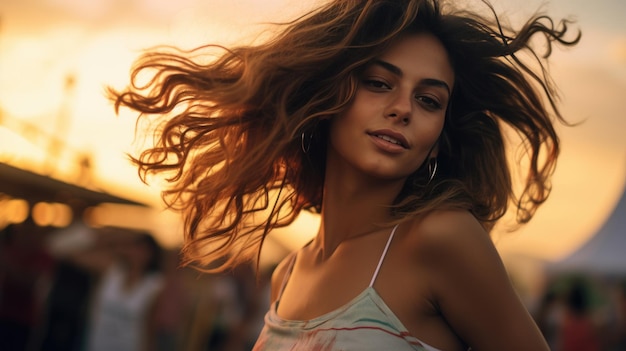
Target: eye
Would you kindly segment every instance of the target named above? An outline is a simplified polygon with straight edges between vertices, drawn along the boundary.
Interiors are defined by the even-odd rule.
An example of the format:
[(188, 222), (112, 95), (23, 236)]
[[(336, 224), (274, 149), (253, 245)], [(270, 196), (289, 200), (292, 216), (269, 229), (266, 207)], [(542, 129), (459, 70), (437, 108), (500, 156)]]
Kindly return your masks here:
[(442, 109), (442, 105), (437, 99), (424, 95), (417, 95), (416, 98), (417, 101), (428, 110), (438, 110)]
[(368, 87), (379, 90), (390, 90), (391, 86), (385, 82), (381, 80), (377, 79), (365, 79), (364, 81), (363, 79), (363, 84)]

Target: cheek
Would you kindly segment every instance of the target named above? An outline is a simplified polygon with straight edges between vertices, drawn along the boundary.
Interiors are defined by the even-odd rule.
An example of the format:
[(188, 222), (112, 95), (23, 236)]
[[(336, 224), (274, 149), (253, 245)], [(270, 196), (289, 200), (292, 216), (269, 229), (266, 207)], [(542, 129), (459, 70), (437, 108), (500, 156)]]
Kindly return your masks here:
[(421, 124), (416, 125), (416, 130), (415, 132), (418, 137), (420, 141), (420, 148), (426, 147), (428, 151), (436, 144), (440, 137), (442, 133), (444, 124), (443, 117), (429, 120), (423, 120)]
[(420, 141), (414, 157), (415, 162), (411, 163), (416, 172), (424, 163), (428, 158), (437, 156), (438, 152), (438, 145), (443, 128), (443, 121), (432, 121), (435, 123), (424, 123), (417, 133), (417, 135)]
[(352, 108), (341, 115), (333, 117), (333, 118), (330, 122), (328, 134), (330, 146), (334, 148), (340, 148), (344, 145), (350, 145), (352, 139), (356, 136), (354, 135), (358, 129), (358, 121), (353, 117), (356, 116), (355, 112)]
[(343, 149), (342, 144), (342, 140), (346, 138), (341, 134), (345, 134), (344, 128), (342, 124), (341, 117), (336, 117), (331, 121), (328, 132), (327, 147), (327, 152), (342, 153), (341, 150)]

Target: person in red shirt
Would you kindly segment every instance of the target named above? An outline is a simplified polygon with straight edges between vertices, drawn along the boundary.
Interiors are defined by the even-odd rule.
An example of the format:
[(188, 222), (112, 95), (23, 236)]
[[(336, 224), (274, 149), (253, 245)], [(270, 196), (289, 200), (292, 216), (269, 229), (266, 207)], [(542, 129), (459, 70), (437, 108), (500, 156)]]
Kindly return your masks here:
[(557, 350), (560, 351), (600, 351), (601, 347), (598, 331), (592, 317), (587, 291), (582, 283), (577, 281), (572, 286), (566, 298), (566, 308), (562, 323), (560, 341), (560, 345)]

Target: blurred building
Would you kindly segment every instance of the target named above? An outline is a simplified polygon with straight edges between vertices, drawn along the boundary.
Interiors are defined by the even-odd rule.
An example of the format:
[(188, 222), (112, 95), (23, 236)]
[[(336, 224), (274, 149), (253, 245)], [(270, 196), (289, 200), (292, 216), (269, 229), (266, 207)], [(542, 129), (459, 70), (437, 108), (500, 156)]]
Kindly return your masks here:
[(547, 267), (551, 274), (571, 272), (609, 276), (626, 277), (626, 188), (624, 188), (622, 195), (610, 216), (595, 234), (585, 243), (571, 254)]
[[(86, 312), (91, 285), (91, 277), (86, 273), (55, 259), (50, 253), (46, 243), (53, 232), (76, 226), (87, 228), (94, 224), (90, 214), (101, 204), (120, 204), (142, 207), (147, 205), (90, 188), (73, 184), (4, 163), (0, 163), (0, 291), (0, 350), (36, 350), (46, 342), (50, 350), (59, 349), (72, 350), (72, 344), (79, 345), (83, 319)], [(56, 339), (50, 341), (50, 335)]]
[[(4, 217), (13, 216), (16, 221), (29, 213), (36, 216), (35, 221), (50, 221), (50, 223), (41, 223), (42, 225), (53, 224), (58, 227), (66, 226), (73, 221), (73, 218), (83, 214), (78, 212), (103, 203), (111, 203), (141, 206), (147, 206), (142, 203), (85, 187), (72, 184), (50, 177), (15, 167), (5, 163), (0, 163), (0, 201), (4, 200), (4, 205), (9, 207), (2, 207)], [(41, 213), (31, 211), (39, 204), (48, 204), (38, 208)], [(12, 217), (3, 220), (10, 221)]]

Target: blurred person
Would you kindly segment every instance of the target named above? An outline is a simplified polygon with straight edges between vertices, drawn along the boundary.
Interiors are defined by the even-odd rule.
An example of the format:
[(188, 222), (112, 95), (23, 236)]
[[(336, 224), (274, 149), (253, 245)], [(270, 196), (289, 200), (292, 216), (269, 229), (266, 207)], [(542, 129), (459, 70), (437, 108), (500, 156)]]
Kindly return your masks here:
[(549, 288), (543, 296), (538, 307), (535, 319), (541, 332), (546, 340), (551, 350), (557, 350), (559, 343), (560, 326), (563, 319), (564, 306), (562, 297), (553, 289)]
[(244, 332), (251, 301), (253, 297), (250, 287), (254, 282), (254, 273), (249, 265), (241, 265), (230, 271), (211, 275), (209, 280), (210, 286), (210, 297), (211, 309), (209, 335), (207, 343), (207, 349), (214, 351), (235, 351), (244, 350), (244, 346), (246, 342), (246, 336)]
[(94, 281), (94, 277), (82, 268), (60, 259), (55, 266), (50, 292), (46, 301), (46, 308), (44, 320), (38, 332), (41, 339), (41, 350), (50, 351), (82, 351), (86, 324), (89, 313), (89, 304)]
[(126, 351), (155, 350), (156, 332), (154, 326), (154, 314), (158, 295), (162, 289), (163, 279), (161, 271), (161, 248), (151, 234), (144, 232), (136, 232), (114, 228), (107, 228), (102, 230), (95, 236), (88, 247), (66, 251), (56, 250), (56, 254), (78, 266), (85, 268), (98, 277), (92, 293), (86, 336), (84, 343), (86, 351)]
[[(487, 16), (455, 9), (452, 1), (422, 0), (334, 0), (282, 26), (272, 39), (254, 45), (225, 48), (209, 45), (188, 53), (169, 48), (147, 52), (135, 65), (130, 86), (122, 91), (108, 91), (116, 106), (132, 108), (155, 129), (155, 143), (134, 158), (143, 179), (154, 173), (163, 174), (170, 183), (163, 193), (166, 204), (183, 212), (186, 222), (185, 261), (215, 272), (258, 259), (265, 236), (274, 228), (290, 225), (303, 209), (320, 213), (321, 225), (313, 240), (283, 260), (274, 273), (270, 309), (254, 350), (383, 350), (549, 350), (546, 342), (514, 290), (489, 233), (511, 204), (519, 223), (526, 223), (550, 194), (550, 180), (559, 152), (559, 140), (553, 124), (565, 121), (558, 110), (555, 89), (540, 54), (547, 58), (554, 44), (572, 45), (579, 41), (580, 32), (568, 39), (568, 22), (541, 15), (531, 16), (519, 30), (508, 29), (486, 1)], [(525, 176), (520, 187), (511, 180), (504, 126), (520, 136), (527, 158), (519, 163)], [(544, 53), (530, 44), (541, 37)], [(209, 264), (225, 256), (222, 266), (212, 269)]]
[[(267, 310), (265, 301), (269, 302), (269, 296), (266, 291), (268, 280), (263, 281), (263, 275), (256, 278), (253, 264), (238, 265), (228, 276), (232, 277), (232, 281), (236, 292), (234, 303), (238, 306), (230, 312), (237, 312), (236, 318), (232, 318), (226, 330), (226, 338), (222, 339), (221, 347), (214, 350), (235, 351), (244, 351), (251, 350), (262, 328), (259, 328), (259, 322), (263, 322), (264, 315)], [(217, 276), (224, 276), (224, 273)]]
[(187, 280), (194, 278), (189, 278), (186, 270), (180, 267), (180, 252), (178, 248), (165, 251), (163, 266), (163, 286), (155, 304), (154, 323), (156, 336), (155, 347), (155, 351), (178, 351), (183, 350), (185, 330), (187, 326), (188, 320), (192, 314), (191, 309), (199, 307), (191, 305), (192, 299), (191, 295), (188, 291), (189, 285)]
[(586, 287), (582, 281), (575, 280), (567, 293), (565, 300), (565, 308), (561, 324), (559, 339), (559, 345), (555, 350), (562, 351), (601, 351), (601, 342), (598, 328), (594, 322), (588, 293)]
[[(48, 351), (82, 351), (86, 324), (89, 313), (89, 304), (94, 282), (97, 278), (89, 271), (62, 258), (56, 261), (49, 295), (46, 301), (45, 320), (38, 332), (41, 336), (41, 349)], [(93, 245), (96, 233), (93, 228), (89, 227), (80, 219), (81, 215), (75, 215), (74, 220), (69, 226), (53, 230), (47, 236), (46, 245), (49, 252), (56, 257), (60, 257), (59, 253), (87, 249)], [(75, 214), (81, 214), (75, 210)]]
[(615, 331), (613, 333), (608, 350), (611, 351), (621, 351), (626, 350), (626, 280), (623, 280), (617, 288), (615, 305), (616, 315)]
[(55, 262), (53, 258), (46, 249), (45, 244), (46, 229), (38, 226), (29, 218), (24, 222), (17, 224), (11, 224), (3, 229), (0, 235), (0, 350), (15, 351), (36, 350), (39, 342), (36, 332), (43, 319), (45, 308), (44, 304), (49, 287)]
[(213, 297), (214, 292), (213, 279), (213, 275), (203, 274), (192, 274), (189, 269), (187, 277), (188, 292), (190, 296), (190, 303), (193, 307), (186, 319), (186, 322), (183, 328), (184, 331), (182, 351), (212, 350), (208, 346), (210, 341), (215, 317), (218, 312), (218, 308)]

